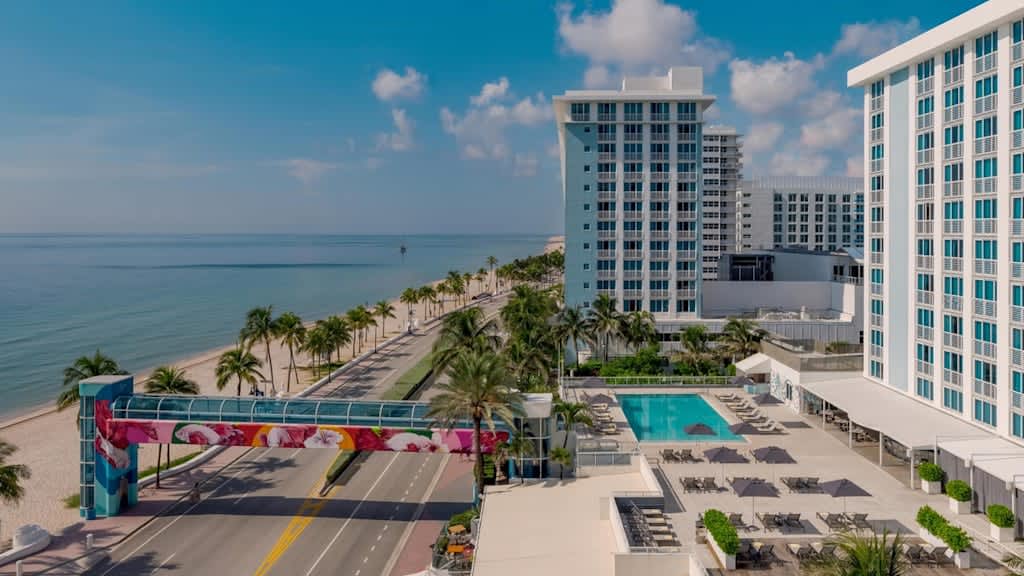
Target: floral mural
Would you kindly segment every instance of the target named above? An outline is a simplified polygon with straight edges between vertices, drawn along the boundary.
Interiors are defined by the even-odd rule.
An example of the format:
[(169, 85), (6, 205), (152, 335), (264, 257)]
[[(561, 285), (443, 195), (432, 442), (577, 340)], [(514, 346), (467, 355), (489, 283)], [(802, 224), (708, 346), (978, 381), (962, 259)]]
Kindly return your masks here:
[[(293, 424), (228, 423), (224, 422), (209, 423), (123, 419), (112, 419), (109, 402), (97, 401), (96, 405), (97, 427), (96, 450), (114, 467), (121, 468), (129, 445), (143, 443), (186, 444), (295, 448), (331, 448), (362, 451), (391, 451), (473, 453), (473, 431), (468, 429), (441, 430), (346, 426), (325, 426)], [(495, 445), (507, 441), (509, 434), (505, 431), (484, 431), (481, 436), (481, 448), (484, 453), (492, 453)]]

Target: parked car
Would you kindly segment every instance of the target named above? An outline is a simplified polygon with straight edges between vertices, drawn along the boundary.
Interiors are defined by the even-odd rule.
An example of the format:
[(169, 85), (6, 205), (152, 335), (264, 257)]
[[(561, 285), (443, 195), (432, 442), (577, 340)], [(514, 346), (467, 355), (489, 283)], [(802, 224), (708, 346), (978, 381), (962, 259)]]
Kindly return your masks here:
[(472, 301), (476, 301), (481, 300), (492, 297), (492, 294), (489, 292), (483, 292), (481, 293), (476, 295), (471, 298)]

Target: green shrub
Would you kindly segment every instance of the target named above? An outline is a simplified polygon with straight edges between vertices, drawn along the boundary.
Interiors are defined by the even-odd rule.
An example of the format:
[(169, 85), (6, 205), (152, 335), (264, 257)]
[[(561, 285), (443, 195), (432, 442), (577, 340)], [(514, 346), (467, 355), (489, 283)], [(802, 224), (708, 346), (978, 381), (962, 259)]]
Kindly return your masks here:
[(944, 472), (940, 466), (931, 462), (923, 462), (917, 467), (917, 471), (921, 479), (930, 482), (934, 482), (941, 481), (944, 475)]
[(449, 523), (450, 526), (461, 525), (465, 527), (469, 531), (471, 527), (471, 521), (478, 516), (478, 511), (474, 508), (470, 509), (454, 515), (450, 518)]
[(966, 502), (971, 500), (972, 494), (972, 490), (969, 484), (961, 480), (952, 480), (946, 484), (946, 494), (952, 499), (959, 502)]
[[(603, 377), (628, 376), (655, 376), (664, 374), (663, 365), (665, 360), (660, 356), (658, 345), (653, 345), (640, 350), (633, 356), (615, 358), (604, 364), (599, 366), (599, 375)], [(591, 364), (589, 362), (583, 366)]]
[(1015, 524), (1015, 518), (1013, 513), (1008, 507), (998, 504), (994, 504), (987, 507), (986, 514), (991, 523), (1000, 528), (1012, 528)]
[(949, 549), (956, 553), (962, 552), (970, 547), (971, 539), (964, 530), (951, 524), (940, 514), (928, 506), (923, 506), (917, 511), (916, 522), (929, 532), (944, 542)]
[(720, 511), (713, 509), (708, 509), (703, 516), (704, 525), (707, 531), (714, 539), (720, 549), (726, 554), (734, 555), (738, 552), (739, 546), (739, 538), (736, 529), (729, 521), (727, 516)]
[(80, 507), (80, 493), (76, 492), (68, 496), (63, 499), (63, 504), (65, 508), (72, 509), (76, 509)]

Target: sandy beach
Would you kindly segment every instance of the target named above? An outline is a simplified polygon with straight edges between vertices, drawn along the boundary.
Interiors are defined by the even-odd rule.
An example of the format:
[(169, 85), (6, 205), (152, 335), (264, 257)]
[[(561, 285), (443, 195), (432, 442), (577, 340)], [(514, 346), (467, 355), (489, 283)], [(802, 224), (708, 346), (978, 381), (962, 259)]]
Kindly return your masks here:
[[(20, 448), (10, 461), (29, 465), (33, 476), (25, 485), (25, 498), (16, 506), (5, 505), (0, 511), (0, 538), (9, 538), (14, 527), (30, 523), (38, 524), (54, 533), (79, 520), (78, 510), (64, 508), (63, 499), (78, 492), (78, 438), (75, 424), (76, 410), (72, 408), (61, 412), (45, 409), (22, 415), (0, 425), (0, 437)], [(215, 368), (220, 354), (234, 346), (228, 345), (171, 364), (186, 369), (187, 377), (196, 381), (203, 395), (233, 395), (235, 388), (233, 384), (219, 391), (216, 386)], [(409, 308), (395, 297), (391, 302), (395, 309), (395, 319), (388, 319), (384, 326), (374, 327), (378, 341), (394, 336), (404, 328)], [(278, 390), (284, 390), (289, 360), (288, 349), (275, 341), (271, 346), (274, 380)], [(141, 445), (139, 451), (139, 470), (156, 465), (157, 445)], [(292, 381), (291, 394), (296, 393), (316, 381), (315, 375), (309, 370), (300, 370), (301, 384)], [(490, 281), (481, 286), (475, 279), (469, 286), (469, 297), (491, 289)], [(549, 238), (544, 252), (560, 249), (564, 246), (564, 236)], [(198, 447), (176, 446), (172, 450), (172, 459), (197, 451)], [(414, 317), (421, 323), (426, 319), (427, 306), (421, 303), (413, 306)], [(296, 352), (296, 363), (302, 368), (311, 362), (306, 355)], [(262, 345), (255, 345), (252, 353), (263, 361), (266, 352)], [(374, 346), (374, 338), (371, 332), (362, 347), (362, 352)], [(353, 357), (350, 345), (343, 351), (342, 360)], [(146, 373), (136, 375), (136, 386), (139, 390)], [(269, 370), (265, 364), (261, 372), (270, 380)], [(450, 300), (445, 303), (445, 310), (450, 310), (455, 303)], [(240, 329), (245, 318), (239, 318), (238, 323)], [(357, 343), (356, 356), (361, 351)], [(55, 386), (54, 397), (60, 391)]]

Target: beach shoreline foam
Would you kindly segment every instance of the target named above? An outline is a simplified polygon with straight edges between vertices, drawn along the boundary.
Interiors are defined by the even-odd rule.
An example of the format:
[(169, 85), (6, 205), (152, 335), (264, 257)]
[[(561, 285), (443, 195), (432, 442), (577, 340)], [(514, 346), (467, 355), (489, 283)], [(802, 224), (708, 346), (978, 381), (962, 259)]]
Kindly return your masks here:
[[(37, 406), (15, 414), (0, 423), (0, 437), (20, 448), (10, 461), (28, 465), (34, 476), (25, 483), (25, 496), (17, 506), (4, 506), (0, 511), (0, 525), (7, 531), (27, 523), (36, 523), (55, 533), (79, 520), (78, 510), (64, 508), (62, 499), (78, 492), (78, 461), (79, 443), (75, 422), (76, 408), (58, 412), (52, 407)], [(231, 384), (222, 391), (216, 389), (215, 369), (219, 355), (235, 346), (225, 345), (169, 363), (174, 366), (185, 368), (187, 377), (197, 381), (203, 395), (230, 395), (234, 388)], [(397, 318), (388, 320), (383, 337), (379, 326), (375, 328), (378, 342), (398, 334), (404, 325), (407, 309), (397, 296), (388, 301), (394, 306)], [(288, 364), (288, 349), (275, 342), (270, 348), (275, 381), (283, 390)], [(156, 465), (157, 445), (142, 445), (139, 449), (139, 469)], [(545, 245), (544, 253), (564, 248), (564, 236), (551, 236)], [(177, 458), (199, 450), (198, 446), (176, 446), (172, 457)], [(425, 317), (425, 304), (413, 305), (415, 318), (422, 322)], [(478, 287), (476, 282), (471, 282), (468, 297), (490, 289), (486, 286)], [(310, 375), (303, 384), (292, 388), (292, 395), (318, 380)], [(152, 369), (136, 373), (136, 382), (141, 383)], [(262, 346), (255, 346), (252, 353), (262, 360), (264, 356)], [(375, 344), (372, 334), (363, 345), (363, 351)], [(352, 359), (352, 350), (350, 346), (342, 355), (343, 360)], [(296, 353), (296, 364), (303, 365), (308, 359)], [(60, 389), (54, 388), (54, 398)]]

